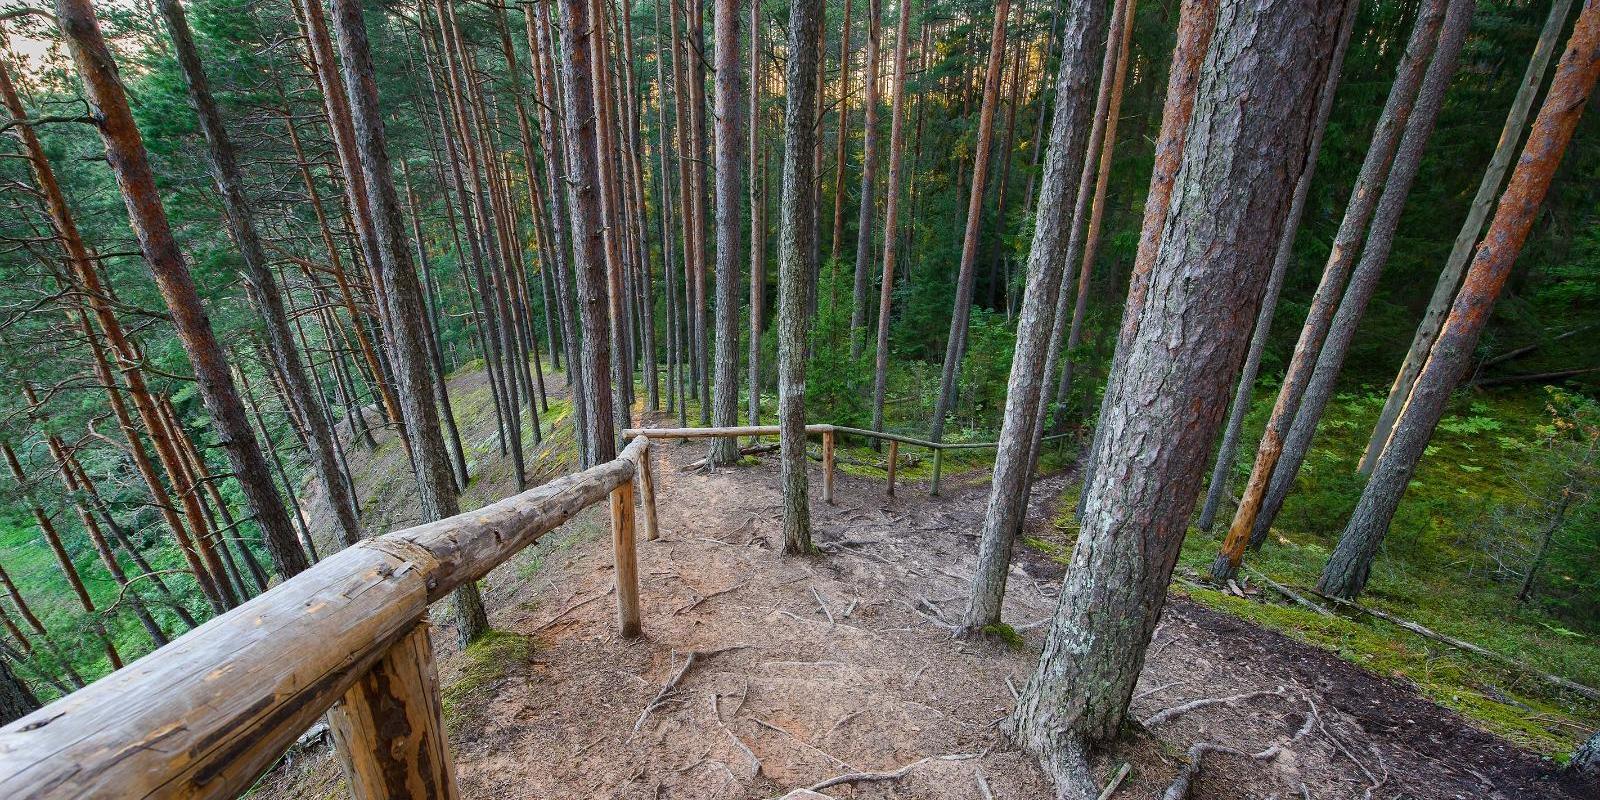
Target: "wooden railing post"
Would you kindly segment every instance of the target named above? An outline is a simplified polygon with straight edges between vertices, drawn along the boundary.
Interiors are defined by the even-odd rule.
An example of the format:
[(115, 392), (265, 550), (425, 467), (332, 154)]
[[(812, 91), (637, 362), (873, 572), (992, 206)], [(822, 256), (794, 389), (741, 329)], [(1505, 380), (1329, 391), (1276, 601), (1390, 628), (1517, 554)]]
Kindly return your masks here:
[(824, 500), (829, 504), (834, 504), (835, 450), (835, 432), (830, 428), (823, 431)]
[(934, 456), (930, 489), (930, 496), (938, 496), (942, 467), (944, 453), (944, 449), (937, 446), (934, 450)]
[(354, 800), (373, 800), (402, 797), (420, 800), (456, 800), (459, 796), (445, 732), (428, 626), (424, 620), (400, 638), (378, 662), (328, 712), (327, 718)]
[(898, 449), (899, 442), (896, 440), (890, 440), (889, 444), (887, 478), (887, 495), (894, 496)]
[(657, 510), (650, 457), (648, 440), (638, 459), (636, 477), (639, 487), (641, 505), (643, 509), (643, 526), (644, 538), (648, 541), (657, 540), (659, 536)]
[(635, 539), (635, 526), (632, 481), (624, 481), (611, 492), (610, 505), (619, 634), (624, 638), (636, 638), (642, 633)]

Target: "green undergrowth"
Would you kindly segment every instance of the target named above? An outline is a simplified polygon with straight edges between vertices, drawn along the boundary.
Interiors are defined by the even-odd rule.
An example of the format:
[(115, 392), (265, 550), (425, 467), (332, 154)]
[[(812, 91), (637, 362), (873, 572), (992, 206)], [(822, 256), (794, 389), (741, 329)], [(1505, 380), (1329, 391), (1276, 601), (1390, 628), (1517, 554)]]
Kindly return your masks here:
[[(1560, 478), (1548, 457), (1551, 396), (1538, 388), (1460, 396), (1441, 425), (1401, 506), (1360, 603), (1524, 662), (1528, 671), (1467, 653), (1361, 613), (1324, 617), (1265, 588), (1248, 600), (1206, 588), (1174, 587), (1200, 602), (1334, 653), (1377, 674), (1410, 682), (1426, 697), (1465, 716), (1480, 727), (1534, 751), (1560, 758), (1600, 725), (1600, 705), (1554, 688), (1529, 670), (1558, 675), (1588, 686), (1600, 686), (1600, 621), (1572, 610), (1585, 601), (1564, 587), (1584, 582), (1588, 573), (1576, 562), (1547, 565), (1539, 593), (1526, 604), (1516, 601), (1520, 575), (1507, 573), (1506, 541), (1526, 541), (1549, 516), (1538, 497)], [(1362, 484), (1354, 470), (1384, 396), (1377, 390), (1341, 395), (1331, 404), (1295, 488), (1262, 551), (1246, 554), (1246, 583), (1254, 569), (1320, 603), (1311, 591), (1359, 496)], [(1233, 506), (1226, 505), (1211, 533), (1190, 529), (1177, 569), (1193, 581), (1205, 575), (1227, 529)], [(1060, 563), (1067, 564), (1077, 531), (1073, 511), (1079, 489), (1074, 484), (1062, 494), (1055, 529), (1025, 543)], [(1233, 480), (1234, 488), (1243, 486), (1275, 392), (1263, 390), (1249, 419)], [(1585, 524), (1577, 513), (1569, 515), (1569, 526)]]
[(499, 682), (529, 661), (534, 653), (535, 645), (531, 637), (507, 631), (491, 630), (471, 644), (456, 659), (456, 677), (441, 688), (441, 699), (445, 721), (452, 734), (469, 726), (485, 712)]

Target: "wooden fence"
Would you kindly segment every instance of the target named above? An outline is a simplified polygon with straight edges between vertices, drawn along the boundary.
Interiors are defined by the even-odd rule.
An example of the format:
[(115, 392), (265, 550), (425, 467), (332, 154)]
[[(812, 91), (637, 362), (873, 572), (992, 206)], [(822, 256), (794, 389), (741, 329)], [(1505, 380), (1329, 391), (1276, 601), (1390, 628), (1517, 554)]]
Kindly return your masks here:
[[(966, 450), (998, 447), (998, 442), (938, 442), (897, 434), (829, 424), (809, 424), (804, 427), (807, 434), (820, 434), (822, 438), (822, 459), (824, 470), (824, 500), (832, 504), (836, 466), (836, 441), (840, 434), (888, 442), (887, 467), (887, 493), (894, 496), (900, 444), (928, 449), (934, 454), (929, 491), (930, 496), (938, 496), (943, 469), (944, 455), (947, 450)], [(778, 425), (697, 428), (634, 428), (623, 431), (624, 438), (646, 437), (666, 439), (675, 438), (704, 438), (777, 436), (781, 432)], [(1073, 434), (1063, 433), (1043, 437), (1042, 442), (1062, 440)]]
[(619, 626), (623, 636), (639, 635), (640, 617), (634, 542), (634, 484), (641, 490), (645, 538), (655, 538), (655, 513), (646, 437), (639, 436), (615, 460), (558, 479), (476, 511), (364, 541), (327, 557), (309, 569), (127, 666), (0, 729), (0, 798), (233, 798), (247, 789), (325, 712), (355, 798), (457, 798), (426, 618), (429, 605), (486, 573), (590, 505), (610, 496)]
[[(366, 540), (339, 551), (292, 578), (104, 678), (0, 729), (0, 799), (23, 800), (66, 798), (234, 798), (247, 789), (324, 713), (356, 800), (458, 797), (443, 720), (427, 620), (428, 607), (462, 585), (480, 578), (584, 509), (609, 497), (619, 633), (628, 638), (641, 634), (636, 544), (634, 487), (638, 488), (645, 540), (657, 539), (657, 518), (649, 452), (651, 438), (775, 437), (777, 425), (715, 428), (654, 428), (623, 431), (628, 444), (615, 460), (561, 478), (472, 512)], [(888, 441), (888, 492), (893, 494), (900, 444), (922, 447), (935, 453), (931, 493), (937, 495), (945, 450), (993, 447), (995, 443), (943, 443), (843, 426), (806, 425), (806, 433), (822, 435), (825, 501), (833, 502), (836, 438), (842, 434)]]

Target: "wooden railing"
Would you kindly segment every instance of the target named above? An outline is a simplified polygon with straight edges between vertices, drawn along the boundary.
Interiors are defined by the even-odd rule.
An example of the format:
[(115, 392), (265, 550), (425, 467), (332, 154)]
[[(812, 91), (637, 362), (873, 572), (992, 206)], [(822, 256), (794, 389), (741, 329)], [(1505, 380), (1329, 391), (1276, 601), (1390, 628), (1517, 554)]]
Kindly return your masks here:
[(640, 634), (640, 615), (634, 543), (634, 483), (641, 489), (645, 538), (655, 539), (655, 511), (646, 437), (638, 436), (612, 461), (556, 480), (476, 511), (367, 540), (331, 555), (309, 569), (126, 667), (0, 729), (0, 798), (233, 798), (248, 788), (325, 712), (355, 798), (456, 798), (454, 772), (445, 736), (427, 621), (427, 606), (486, 573), (590, 505), (610, 496), (619, 626), (624, 637)]
[[(836, 467), (836, 439), (841, 434), (889, 442), (886, 466), (888, 495), (894, 495), (899, 457), (899, 445), (904, 444), (928, 449), (934, 454), (929, 491), (930, 496), (938, 496), (943, 469), (944, 455), (947, 450), (966, 450), (998, 447), (998, 442), (938, 442), (897, 434), (829, 424), (809, 424), (804, 427), (807, 434), (821, 434), (824, 475), (824, 501), (833, 504), (833, 490)], [(646, 437), (666, 439), (675, 438), (708, 438), (776, 436), (781, 432), (778, 425), (694, 428), (634, 428), (623, 431), (624, 438)], [(1073, 434), (1063, 433), (1043, 437), (1042, 443), (1067, 438)]]

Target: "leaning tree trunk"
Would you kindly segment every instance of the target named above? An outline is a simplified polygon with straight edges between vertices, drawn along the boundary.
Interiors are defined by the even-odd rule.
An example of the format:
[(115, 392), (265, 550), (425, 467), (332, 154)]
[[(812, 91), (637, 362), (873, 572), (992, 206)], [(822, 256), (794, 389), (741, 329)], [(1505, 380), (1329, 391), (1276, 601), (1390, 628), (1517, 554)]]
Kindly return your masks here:
[[(878, 79), (881, 20), (881, 0), (869, 0), (868, 19), (868, 37), (865, 55), (865, 77), (863, 141), (863, 154), (858, 213), (858, 234), (853, 281), (852, 310), (849, 333), (851, 359), (859, 359), (864, 349), (868, 313), (869, 263), (874, 234), (875, 186), (877, 165)], [(841, 81), (846, 73), (841, 72)]]
[(0, 725), (6, 725), (40, 708), (40, 702), (27, 685), (12, 669), (10, 661), (6, 658), (0, 656)]
[(1382, 410), (1358, 468), (1360, 474), (1369, 475), (1392, 431), (1394, 424), (1449, 310), (1462, 275), (1521, 139), (1528, 117), (1571, 6), (1571, 0), (1554, 0), (1491, 158), (1426, 309)]
[(1365, 246), (1318, 357), (1252, 529), (1249, 547), (1260, 548), (1289, 493), (1309, 449), (1318, 424), (1334, 391), (1334, 385), (1353, 340), (1362, 315), (1375, 290), (1381, 272), (1387, 260), (1411, 184), (1415, 178), (1446, 91), (1455, 70), (1458, 55), (1471, 24), (1475, 4), (1473, 0), (1451, 0), (1440, 40), (1380, 199)]
[(1600, 780), (1600, 732), (1597, 732), (1573, 753), (1567, 767), (1570, 772), (1590, 780)]
[[(335, 0), (333, 7), (345, 85), (349, 96), (357, 151), (372, 213), (376, 247), (387, 315), (394, 321), (391, 349), (407, 439), (411, 440), (422, 511), (427, 520), (442, 519), (460, 513), (455, 486), (435, 404), (428, 350), (422, 326), (407, 323), (424, 314), (420, 290), (405, 239), (404, 222), (387, 152), (386, 137), (361, 4), (355, 0)], [(488, 631), (487, 617), (475, 583), (469, 582), (453, 593), (458, 642), (463, 645)]]
[(361, 539), (361, 528), (348, 487), (340, 474), (331, 431), (321, 423), (318, 400), (312, 389), (293, 338), (278, 286), (260, 241), (232, 142), (225, 128), (182, 7), (178, 0), (160, 0), (159, 5), (174, 45), (175, 57), (185, 78), (189, 97), (204, 135), (229, 230), (244, 262), (245, 274), (262, 317), (270, 351), (288, 391), (288, 399), (305, 428), (307, 451), (312, 467), (325, 488), (341, 540), (349, 546)]
[(1089, 145), (1088, 121), (1096, 101), (1091, 99), (1095, 61), (1103, 41), (1099, 34), (1105, 30), (1105, 0), (1072, 0), (1062, 9), (1069, 25), (1056, 83), (1057, 98), (1028, 262), (1028, 277), (1023, 299), (991, 489), (980, 541), (972, 593), (963, 623), (964, 632), (972, 635), (1000, 622), (1013, 539), (1026, 508), (1026, 485), (1031, 468), (1032, 445), (1048, 380), (1045, 368), (1066, 261), (1064, 256), (1073, 227), (1069, 212), (1081, 211), (1085, 182), (1081, 172)]
[[(741, 81), (738, 62), (739, 12), (737, 0), (716, 0), (714, 8), (715, 70), (715, 90), (716, 294), (716, 335), (714, 368), (713, 425), (721, 428), (738, 424), (739, 311), (738, 307), (740, 236), (740, 169), (742, 138), (739, 128)], [(714, 437), (707, 462), (713, 466), (731, 465), (738, 460), (738, 440), (733, 437)]]
[[(1346, 3), (1341, 0), (1264, 0), (1246, 7), (1229, 3), (1221, 9), (1193, 103), (1193, 116), (1164, 229), (1164, 244), (1138, 289), (1146, 297), (1107, 389), (1107, 399), (1089, 504), (1040, 661), (1008, 722), (1010, 732), (1043, 763), (1065, 797), (1097, 795), (1085, 758), (1089, 748), (1117, 736), (1161, 611), (1200, 479), (1246, 344), (1246, 324), (1253, 318), (1298, 170), (1306, 154), (1317, 96)], [(1179, 29), (1207, 24), (1186, 16)]]
[(911, 0), (900, 0), (900, 12), (894, 56), (894, 92), (892, 100), (888, 174), (885, 195), (885, 219), (882, 266), (877, 327), (874, 378), (872, 429), (881, 432), (884, 428), (884, 408), (886, 399), (890, 322), (897, 251), (896, 247), (904, 133), (904, 108), (907, 52), (910, 28)]
[(956, 405), (957, 375), (965, 350), (975, 279), (975, 262), (981, 229), (982, 207), (989, 164), (995, 105), (998, 99), (1001, 65), (1010, 0), (997, 0), (989, 48), (975, 149), (965, 231), (958, 271), (955, 298), (930, 437), (935, 442), (941, 441), (946, 417)]
[(1448, 0), (1424, 0), (1359, 174), (1277, 398), (1261, 440), (1247, 486), (1222, 547), (1211, 568), (1212, 577), (1220, 582), (1234, 576), (1238, 569), (1282, 449), (1356, 259), (1390, 167), (1437, 41)]
[(811, 185), (814, 178), (815, 113), (818, 78), (818, 50), (814, 46), (824, 15), (822, 0), (790, 0), (783, 169), (779, 240), (778, 361), (780, 448), (784, 509), (783, 530), (785, 554), (808, 553), (812, 548), (806, 467), (805, 374), (809, 321), (805, 312), (816, 270), (816, 205), (812, 202)]
[(1293, 246), (1303, 215), (1322, 142), (1342, 75), (1345, 55), (1360, 4), (1351, 3), (1347, 10), (1333, 58), (1333, 65), (1322, 88), (1313, 135), (1278, 244), (1272, 268), (1254, 326), (1250, 344), (1208, 487), (1208, 493), (1196, 526), (1206, 532), (1212, 528), (1217, 510), (1227, 490), (1245, 417), (1248, 412), (1256, 379), (1286, 272), (1293, 255)]
[(1476, 343), (1533, 224), (1600, 71), (1600, 0), (1586, 0), (1516, 167), (1511, 176), (1483, 242), (1479, 246), (1451, 310), (1410, 395), (1396, 421), (1392, 438), (1378, 460), (1339, 542), (1322, 572), (1317, 590), (1334, 597), (1353, 598), (1365, 587), (1372, 565), (1395, 512), (1457, 383), (1469, 366)]
[(288, 578), (309, 566), (232, 380), (227, 360), (212, 328), (196, 286), (171, 231), (139, 131), (132, 116), (115, 65), (89, 0), (56, 0), (56, 16), (97, 117), (108, 160), (127, 207), (129, 222), (171, 315), (178, 337), (191, 361), (201, 396), (227, 453), (235, 477), (243, 491), (277, 571)]

